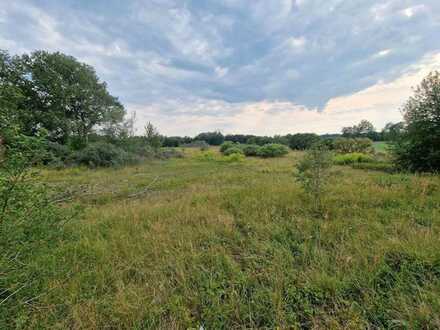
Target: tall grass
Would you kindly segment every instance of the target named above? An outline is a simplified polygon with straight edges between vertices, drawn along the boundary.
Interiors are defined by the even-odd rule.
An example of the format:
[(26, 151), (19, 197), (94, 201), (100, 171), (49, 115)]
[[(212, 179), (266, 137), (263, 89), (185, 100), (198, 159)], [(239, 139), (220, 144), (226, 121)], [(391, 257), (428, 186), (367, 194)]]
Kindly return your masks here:
[(249, 158), (237, 163), (209, 162), (197, 156), (198, 150), (184, 158), (150, 162), (137, 166), (115, 169), (45, 171), (45, 181), (63, 193), (67, 201), (81, 203), (85, 217), (66, 226), (78, 238), (55, 248), (53, 253), (63, 271), (49, 273), (38, 305), (27, 311), (24, 328), (112, 328), (129, 329), (152, 328), (286, 328), (440, 328), (440, 180), (438, 176), (395, 175), (344, 168), (332, 182), (325, 198), (328, 221), (316, 221), (306, 208), (303, 193), (293, 177), (293, 169), (301, 154), (292, 152), (284, 158), (274, 159)]

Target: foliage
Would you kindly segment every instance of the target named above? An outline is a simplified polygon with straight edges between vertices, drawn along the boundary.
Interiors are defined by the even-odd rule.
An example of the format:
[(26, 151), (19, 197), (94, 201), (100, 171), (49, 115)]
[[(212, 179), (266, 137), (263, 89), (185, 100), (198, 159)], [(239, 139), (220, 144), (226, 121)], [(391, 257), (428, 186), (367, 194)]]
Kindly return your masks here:
[(366, 120), (362, 120), (358, 125), (356, 125), (349, 127), (343, 127), (342, 129), (342, 133), (343, 137), (351, 138), (355, 138), (360, 137), (368, 138), (374, 141), (377, 141), (381, 139), (381, 134), (377, 133), (372, 123)]
[(241, 150), (240, 146), (233, 146), (228, 148), (222, 153), (226, 156), (228, 156), (234, 154), (244, 154), (242, 148)]
[(397, 123), (393, 123), (389, 122), (385, 126), (382, 131), (382, 139), (385, 141), (395, 141), (399, 139), (400, 137), (404, 132), (405, 128), (405, 124), (402, 122)]
[(370, 163), (375, 162), (374, 158), (367, 154), (359, 153), (349, 153), (347, 154), (342, 154), (334, 156), (333, 160), (334, 164), (338, 165), (342, 165), (358, 163)]
[(183, 152), (180, 151), (174, 148), (163, 148), (159, 150), (159, 152), (155, 156), (161, 159), (179, 158), (183, 158), (184, 156)]
[(193, 141), (189, 143), (183, 144), (182, 147), (187, 148), (198, 148), (202, 150), (206, 150), (209, 148), (209, 144), (204, 141), (196, 140)]
[(255, 138), (255, 135), (234, 134), (230, 134), (225, 136), (225, 141), (229, 141), (237, 143), (244, 144), (248, 143), (249, 139), (254, 138)]
[(366, 138), (337, 138), (332, 141), (332, 148), (335, 152), (344, 154), (345, 153), (372, 153), (374, 150), (373, 143), (370, 139)]
[(272, 137), (264, 136), (253, 136), (249, 138), (248, 138), (246, 143), (249, 144), (255, 144), (261, 146), (268, 144), (274, 143), (274, 141)]
[(229, 163), (233, 163), (242, 162), (245, 160), (245, 156), (241, 153), (237, 152), (234, 152), (229, 154), (225, 154), (225, 156), (220, 159), (222, 161), (220, 162)]
[(163, 141), (162, 145), (165, 147), (179, 147), (192, 141), (192, 138), (185, 136), (186, 137), (173, 136), (169, 137), (165, 136), (164, 138), (163, 136)]
[(407, 170), (421, 172), (421, 171), (432, 172), (440, 171), (440, 72), (432, 72), (421, 83), (414, 92), (414, 94), (407, 102), (402, 110), (405, 120), (405, 132), (399, 137), (394, 145), (393, 151), (396, 163), (399, 167)]
[(257, 156), (260, 148), (260, 146), (253, 144), (244, 144), (246, 145), (242, 145), (241, 148), (245, 156)]
[(319, 136), (315, 134), (311, 133), (301, 133), (297, 134), (291, 135), (288, 137), (288, 141), (289, 147), (293, 150), (305, 150), (310, 148), (321, 140)]
[(200, 161), (206, 161), (210, 162), (211, 161), (216, 161), (217, 159), (216, 154), (212, 151), (207, 150), (209, 151), (204, 151), (197, 155), (195, 158)]
[(298, 164), (296, 178), (301, 185), (305, 192), (309, 194), (313, 203), (313, 209), (317, 214), (321, 214), (323, 210), (323, 206), (322, 201), (325, 190), (329, 182), (330, 175), (330, 171), (332, 164), (332, 155), (324, 145), (318, 144), (309, 150), (304, 157)]
[(195, 140), (204, 141), (208, 144), (210, 145), (217, 146), (221, 145), (224, 141), (224, 137), (222, 133), (218, 131), (214, 131), (216, 132), (209, 132), (201, 133), (195, 137)]
[(77, 138), (85, 144), (90, 133), (95, 126), (108, 122), (116, 122), (121, 120), (124, 114), (124, 109), (117, 99), (108, 93), (106, 84), (100, 81), (93, 68), (83, 63), (78, 62), (75, 58), (59, 53), (50, 53), (43, 51), (36, 51), (30, 55), (26, 54), (20, 57), (9, 58), (5, 55), (2, 56), (2, 80), (7, 82), (7, 86), (12, 86), (23, 96), (19, 98), (12, 98), (15, 105), (17, 118), (23, 131), (27, 135), (34, 135), (38, 129), (43, 128), (47, 130), (50, 139), (65, 143), (70, 137)]
[(85, 148), (75, 153), (73, 157), (75, 163), (79, 165), (84, 165), (93, 168), (99, 167), (103, 167), (118, 166), (137, 162), (140, 159), (115, 146), (111, 144), (102, 142), (90, 144)]
[(36, 180), (37, 173), (33, 172), (30, 167), (34, 162), (36, 154), (31, 154), (36, 150), (28, 150), (23, 146), (29, 146), (25, 138), (16, 135), (16, 145), (21, 147), (17, 149), (8, 144), (7, 157), (0, 167), (0, 302), (0, 328), (21, 328), (21, 322), (25, 322), (28, 315), (39, 302), (42, 295), (47, 293), (48, 287), (44, 284), (54, 272), (62, 273), (55, 255), (52, 250), (57, 247), (64, 234), (63, 224), (71, 217), (70, 210), (56, 207), (50, 200), (47, 188)]
[(264, 158), (277, 157), (283, 156), (287, 154), (288, 150), (286, 146), (279, 144), (268, 144), (261, 146), (258, 150), (257, 155)]
[(222, 143), (220, 147), (220, 152), (224, 153), (224, 152), (230, 148), (235, 147), (240, 144), (235, 143), (231, 141), (226, 141)]
[(162, 139), (157, 129), (158, 128), (155, 128), (151, 122), (147, 122), (149, 123), (145, 126), (145, 138), (147, 145), (148, 145), (156, 151), (161, 147), (162, 143)]

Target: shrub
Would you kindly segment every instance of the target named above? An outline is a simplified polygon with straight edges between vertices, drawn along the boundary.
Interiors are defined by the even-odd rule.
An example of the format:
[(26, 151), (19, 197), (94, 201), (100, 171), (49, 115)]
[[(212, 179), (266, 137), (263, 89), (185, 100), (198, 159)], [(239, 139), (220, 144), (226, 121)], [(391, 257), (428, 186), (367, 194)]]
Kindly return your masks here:
[(220, 159), (221, 162), (229, 163), (240, 162), (244, 161), (245, 157), (242, 153), (232, 153), (232, 154), (225, 156)]
[(66, 145), (61, 144), (56, 142), (46, 141), (46, 151), (43, 157), (42, 162), (46, 165), (59, 168), (64, 167), (68, 162), (70, 157), (73, 151)]
[(364, 154), (360, 153), (350, 153), (346, 154), (336, 155), (333, 159), (334, 164), (338, 165), (342, 165), (358, 163), (370, 163), (375, 162), (374, 158), (369, 155)]
[(294, 150), (305, 150), (310, 148), (315, 144), (319, 142), (321, 138), (317, 135), (312, 133), (300, 133), (289, 136), (289, 147)]
[(214, 152), (210, 151), (206, 151), (197, 155), (196, 158), (197, 159), (200, 161), (215, 161), (217, 158)]
[(109, 143), (100, 142), (98, 143), (91, 144), (82, 150), (75, 153), (74, 158), (75, 163), (79, 165), (85, 165), (92, 168), (99, 167), (105, 167), (116, 166), (135, 162), (140, 159), (135, 157), (137, 156), (132, 155), (121, 149)]
[(302, 186), (305, 192), (309, 194), (313, 202), (313, 210), (318, 214), (322, 213), (323, 210), (322, 205), (322, 198), (330, 177), (330, 171), (332, 164), (332, 155), (324, 144), (317, 144), (307, 152), (304, 158), (297, 164), (297, 170), (296, 179)]
[(245, 156), (257, 156), (260, 146), (253, 144), (242, 145), (242, 150)]
[(224, 152), (230, 148), (237, 146), (237, 144), (231, 141), (225, 141), (225, 142), (221, 144), (220, 148), (220, 152), (224, 153)]
[(32, 159), (27, 158), (21, 151), (8, 149), (8, 158), (1, 164), (0, 173), (0, 270), (0, 323), (5, 328), (14, 328), (19, 327), (19, 323), (26, 320), (27, 313), (39, 304), (40, 297), (47, 291), (46, 281), (54, 272), (58, 275), (63, 271), (53, 253), (53, 251), (62, 239), (67, 239), (64, 229), (64, 225), (73, 215), (68, 208), (58, 207), (50, 202), (50, 197), (46, 187), (42, 184), (37, 183), (36, 173), (31, 171)]
[(235, 146), (231, 147), (225, 150), (223, 154), (226, 156), (228, 156), (234, 154), (243, 154), (243, 150), (238, 146)]
[(288, 150), (286, 146), (279, 144), (268, 144), (261, 146), (258, 150), (257, 155), (264, 158), (275, 157), (279, 157), (287, 154)]

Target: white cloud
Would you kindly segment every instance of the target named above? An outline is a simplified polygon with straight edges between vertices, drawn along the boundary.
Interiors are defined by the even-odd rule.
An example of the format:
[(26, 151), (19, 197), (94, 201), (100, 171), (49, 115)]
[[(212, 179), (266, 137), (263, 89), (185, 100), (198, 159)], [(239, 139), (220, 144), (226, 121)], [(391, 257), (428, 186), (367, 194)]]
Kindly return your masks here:
[(224, 133), (263, 134), (269, 135), (301, 132), (330, 133), (340, 132), (342, 127), (352, 125), (363, 119), (367, 119), (380, 129), (388, 122), (396, 122), (401, 121), (402, 117), (399, 110), (412, 92), (412, 87), (416, 86), (431, 71), (440, 69), (440, 53), (435, 53), (427, 56), (395, 80), (388, 82), (380, 82), (375, 85), (351, 95), (337, 97), (330, 100), (322, 111), (307, 108), (291, 102), (271, 101), (233, 103), (217, 100), (207, 100), (201, 99), (182, 101), (168, 101), (167, 103), (153, 104), (149, 106), (135, 105), (129, 105), (127, 109), (138, 112), (140, 128), (149, 120), (155, 122), (163, 134), (174, 135), (195, 135), (204, 130), (210, 130), (221, 129)]
[(375, 59), (382, 58), (387, 56), (391, 54), (392, 52), (392, 50), (390, 49), (385, 49), (383, 50), (382, 50), (373, 55), (372, 58)]
[(217, 76), (217, 77), (221, 78), (225, 76), (228, 72), (230, 70), (226, 67), (222, 67), (218, 66), (216, 67), (215, 68), (215, 72)]
[(295, 51), (298, 51), (303, 50), (306, 43), (306, 38), (304, 37), (292, 37), (288, 39), (287, 39), (286, 43), (289, 47)]
[(408, 18), (410, 18), (414, 17), (414, 16), (424, 12), (428, 9), (427, 8), (426, 6), (422, 4), (423, 5), (419, 5), (406, 8), (400, 11), (400, 13)]

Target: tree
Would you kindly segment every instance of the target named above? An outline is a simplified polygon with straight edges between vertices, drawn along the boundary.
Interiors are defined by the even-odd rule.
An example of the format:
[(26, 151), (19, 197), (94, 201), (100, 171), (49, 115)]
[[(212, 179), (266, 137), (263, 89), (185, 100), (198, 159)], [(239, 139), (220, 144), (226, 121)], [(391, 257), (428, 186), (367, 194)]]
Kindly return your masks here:
[(372, 123), (366, 120), (361, 120), (361, 122), (357, 125), (356, 125), (349, 127), (343, 127), (342, 129), (342, 133), (343, 137), (347, 137), (351, 138), (356, 137), (367, 137), (374, 141), (379, 140), (380, 138), (380, 134), (376, 132), (376, 131)]
[(7, 60), (7, 74), (2, 74), (8, 86), (14, 86), (23, 96), (17, 104), (17, 115), (25, 134), (34, 135), (39, 128), (45, 128), (48, 132), (50, 139), (65, 143), (71, 137), (77, 138), (86, 144), (88, 136), (94, 127), (110, 121), (117, 122), (122, 120), (125, 112), (121, 103), (107, 91), (106, 83), (100, 81), (92, 67), (83, 63), (78, 62), (75, 58), (61, 53), (50, 53), (43, 51), (37, 51), (29, 55), (24, 55), (20, 57), (9, 58), (3, 54), (2, 58)]
[(20, 129), (20, 123), (18, 119), (19, 105), (23, 98), (21, 91), (14, 85), (10, 83), (14, 75), (13, 64), (13, 60), (5, 51), (0, 51), (0, 145), (6, 142), (7, 137), (10, 133), (11, 130), (15, 130), (17, 134)]
[(145, 126), (145, 137), (147, 144), (157, 151), (161, 146), (162, 142), (162, 139), (158, 131), (153, 125), (151, 122), (147, 122), (149, 123)]
[(420, 172), (423, 171), (435, 172), (440, 170), (440, 72), (435, 71), (429, 74), (414, 91), (414, 95), (407, 101), (402, 110), (405, 122), (405, 131), (397, 140), (393, 149), (397, 165), (407, 170)]
[(332, 155), (324, 144), (320, 143), (321, 144), (316, 144), (310, 149), (309, 149), (304, 157), (298, 164), (296, 178), (304, 190), (311, 198), (313, 205), (313, 210), (316, 214), (321, 215), (323, 211), (323, 201), (322, 201), (325, 190), (328, 185), (330, 177), (330, 172), (332, 164)]
[(288, 136), (289, 146), (291, 149), (296, 150), (302, 150), (309, 149), (311, 146), (320, 141), (320, 137), (317, 135), (313, 133), (300, 133)]
[(385, 125), (385, 126), (382, 131), (382, 139), (385, 141), (396, 141), (404, 131), (405, 126), (403, 122), (395, 123), (390, 122)]
[(216, 132), (207, 132), (201, 133), (194, 138), (194, 140), (200, 141), (204, 141), (210, 145), (212, 145), (216, 146), (221, 145), (224, 141), (224, 137), (222, 133), (218, 131), (214, 131)]

